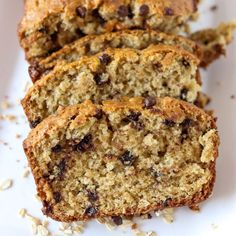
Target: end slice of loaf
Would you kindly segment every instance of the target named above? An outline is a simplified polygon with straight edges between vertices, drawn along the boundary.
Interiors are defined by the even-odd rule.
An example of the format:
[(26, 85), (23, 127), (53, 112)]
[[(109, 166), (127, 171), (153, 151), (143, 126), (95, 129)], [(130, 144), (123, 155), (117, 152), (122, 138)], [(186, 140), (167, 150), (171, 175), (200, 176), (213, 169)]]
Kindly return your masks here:
[(53, 52), (61, 48), (65, 45), (87, 34), (98, 34), (126, 29), (140, 28), (143, 29), (158, 29), (162, 31), (175, 33), (184, 28), (197, 10), (198, 0), (150, 0), (146, 1), (128, 0), (125, 1), (121, 0), (112, 1), (94, 0), (87, 1), (75, 0), (25, 0), (25, 13), (19, 27), (19, 37), (21, 45), (25, 51), (27, 60), (31, 62), (39, 60), (49, 55)]
[(208, 198), (212, 191), (215, 178), (215, 164), (218, 153), (219, 140), (214, 119), (202, 110), (188, 103), (171, 98), (160, 98), (148, 97), (144, 99), (139, 97), (120, 101), (106, 101), (101, 105), (95, 105), (91, 101), (87, 101), (80, 105), (71, 106), (60, 110), (57, 114), (49, 117), (31, 131), (28, 137), (24, 142), (24, 148), (36, 182), (38, 193), (42, 201), (44, 214), (58, 221), (70, 221), (85, 220), (96, 217), (104, 217), (124, 215), (137, 215), (168, 207), (189, 206), (196, 204)]
[(173, 46), (160, 45), (158, 46), (151, 46), (144, 50), (126, 49), (109, 49), (102, 53), (89, 57), (85, 57), (78, 61), (69, 64), (56, 67), (53, 71), (35, 83), (26, 95), (22, 102), (23, 107), (30, 123), (34, 127), (42, 120), (57, 110), (61, 106), (65, 106), (77, 104), (89, 99), (97, 103), (107, 99), (118, 98), (121, 96), (155, 96), (162, 97), (167, 96), (180, 98), (189, 102), (194, 102), (200, 89), (199, 80), (198, 65), (199, 61), (194, 55), (186, 51)]
[(203, 56), (200, 64), (202, 67), (206, 67), (215, 60), (218, 59), (221, 55), (225, 55), (227, 45), (232, 42), (233, 38), (233, 33), (236, 28), (236, 20), (235, 22), (225, 23), (221, 23), (217, 28), (213, 29), (209, 29), (201, 30), (190, 35), (190, 39), (191, 39), (196, 42), (199, 43), (200, 48), (202, 48)]
[(33, 63), (29, 68), (29, 74), (33, 82), (39, 79), (45, 74), (49, 73), (55, 66), (63, 63), (67, 63), (77, 61), (84, 56), (88, 56), (96, 54), (102, 52), (108, 48), (132, 48), (141, 50), (146, 48), (152, 44), (157, 45), (161, 44), (178, 46), (183, 49), (192, 53), (201, 59), (203, 53), (201, 49), (198, 44), (182, 36), (176, 35), (172, 35), (160, 32), (153, 30), (122, 30), (122, 31), (107, 33), (100, 35), (88, 35), (70, 44), (65, 46), (60, 50), (54, 53), (48, 57), (42, 60), (37, 63)]

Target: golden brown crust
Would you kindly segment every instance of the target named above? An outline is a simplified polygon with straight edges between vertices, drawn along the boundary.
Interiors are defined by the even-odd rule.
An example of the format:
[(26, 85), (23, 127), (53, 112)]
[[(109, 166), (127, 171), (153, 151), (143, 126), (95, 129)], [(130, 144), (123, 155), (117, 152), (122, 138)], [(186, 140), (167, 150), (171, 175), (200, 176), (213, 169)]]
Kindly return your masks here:
[[(106, 68), (110, 65), (102, 65), (99, 58), (105, 54), (109, 55), (112, 60), (115, 70), (117, 66), (121, 66), (129, 61), (135, 61), (141, 65), (138, 61), (148, 62), (153, 60), (161, 55), (165, 55), (163, 59), (159, 61), (165, 71), (171, 64), (178, 57), (189, 62), (190, 64), (196, 66), (195, 71), (200, 60), (196, 56), (180, 48), (174, 46), (160, 45), (155, 45), (147, 48), (143, 50), (138, 50), (126, 48), (124, 49), (108, 49), (102, 53), (100, 53), (90, 57), (83, 57), (78, 61), (73, 62), (65, 65), (63, 64), (56, 66), (53, 71), (36, 82), (32, 88), (28, 91), (25, 97), (22, 101), (22, 105), (28, 118), (30, 122), (34, 121), (38, 119), (42, 120), (45, 116), (39, 113), (43, 113), (38, 108), (38, 112), (31, 110), (36, 105), (33, 105), (37, 95), (39, 97), (41, 93), (47, 94), (48, 89), (54, 91), (55, 87), (59, 87), (61, 82), (62, 82), (65, 75), (71, 74), (70, 70), (71, 71), (77, 71), (82, 75), (86, 71), (90, 70), (93, 74), (97, 74), (102, 66), (103, 70), (103, 74), (107, 72)], [(195, 89), (199, 90), (199, 86), (200, 80), (196, 71), (196, 77), (194, 82), (196, 85), (195, 87), (191, 86), (190, 88), (191, 92), (196, 93)], [(118, 95), (125, 96), (130, 96), (124, 92), (122, 95), (122, 91), (117, 86), (116, 90)], [(45, 100), (51, 99), (49, 95), (44, 95), (48, 97), (42, 98)], [(109, 74), (110, 83), (111, 85), (113, 78)], [(54, 82), (57, 81), (61, 81), (59, 84), (55, 85)], [(94, 85), (90, 85), (90, 89), (95, 86), (96, 89), (97, 85)], [(109, 91), (106, 95), (108, 97), (104, 99), (106, 99), (110, 97)], [(83, 86), (82, 90), (87, 89), (83, 84), (80, 85)], [(71, 105), (75, 104), (67, 103), (66, 105)], [(142, 72), (139, 73), (138, 77), (140, 77)], [(100, 102), (99, 100), (93, 100), (96, 102)], [(89, 96), (89, 90), (86, 96)], [(190, 97), (194, 101), (195, 98)], [(49, 104), (47, 107), (49, 112)], [(94, 97), (95, 92), (92, 96)], [(138, 95), (143, 95), (139, 93)], [(42, 102), (40, 105), (44, 104)], [(63, 104), (61, 102), (59, 104)]]
[[(33, 153), (34, 149), (42, 139), (49, 137), (57, 130), (63, 127), (67, 127), (70, 117), (77, 116), (75, 120), (76, 122), (85, 123), (88, 118), (96, 114), (97, 109), (102, 109), (105, 114), (112, 113), (118, 110), (127, 109), (153, 114), (154, 110), (144, 109), (144, 102), (143, 98), (138, 97), (133, 99), (125, 98), (121, 101), (105, 101), (102, 106), (100, 105), (95, 105), (91, 102), (87, 101), (80, 105), (72, 106), (59, 110), (57, 114), (46, 119), (39, 125), (35, 129), (31, 131), (28, 137), (24, 142), (24, 149), (33, 172), (38, 191), (44, 205), (44, 213), (54, 219), (59, 221), (68, 222), (78, 220), (86, 220), (92, 217), (90, 217), (85, 215), (80, 217), (68, 216), (65, 211), (60, 214), (55, 214), (51, 211), (51, 207), (48, 203), (45, 191), (51, 191), (47, 182), (42, 176), (42, 172), (37, 166), (37, 158)], [(156, 100), (156, 114), (160, 114), (166, 118), (176, 121), (181, 120), (187, 117), (196, 118), (200, 122), (208, 123), (211, 129), (216, 129), (215, 121), (212, 117), (200, 109), (194, 106), (182, 101), (170, 98), (160, 98)], [(176, 201), (170, 200), (167, 207), (192, 206), (208, 198), (211, 194), (215, 180), (215, 161), (218, 155), (218, 151), (219, 139), (217, 135), (214, 135), (212, 140), (213, 144), (213, 159), (209, 164), (208, 169), (210, 170), (211, 176), (210, 180), (202, 188), (202, 190), (189, 198)], [(130, 215), (138, 215), (155, 210), (163, 209), (163, 203), (154, 203), (147, 208), (138, 209), (130, 208), (126, 209), (123, 215), (129, 216)], [(115, 212), (111, 212), (108, 214), (103, 214), (103, 212), (99, 212), (96, 217), (114, 216), (118, 214)]]
[[(27, 0), (25, 3), (25, 14), (19, 26), (19, 36), (21, 44), (26, 53), (26, 58), (32, 62), (37, 60), (50, 54), (52, 50), (56, 50), (82, 36), (79, 32), (86, 34), (97, 34), (131, 28), (146, 28), (159, 29), (168, 32), (173, 32), (183, 25), (196, 10), (196, 0), (177, 0), (179, 1), (170, 0), (166, 1), (162, 0), (155, 1), (151, 0), (139, 0), (133, 1), (115, 0), (95, 0), (91, 1), (79, 0), (61, 0), (51, 1), (41, 0), (37, 1), (33, 0)], [(59, 36), (55, 40), (57, 33)], [(64, 37), (65, 32), (67, 35)]]
[(39, 79), (45, 74), (49, 73), (56, 65), (58, 65), (79, 60), (83, 56), (88, 56), (93, 55), (102, 51), (108, 48), (127, 48), (142, 49), (146, 48), (152, 44), (157, 45), (163, 44), (166, 45), (174, 45), (179, 47), (193, 54), (198, 58), (201, 59), (203, 54), (201, 47), (198, 46), (198, 44), (182, 36), (168, 34), (152, 30), (124, 30), (122, 31), (112, 32), (99, 35), (88, 35), (74, 42), (63, 47), (63, 48), (44, 59), (35, 64), (30, 66), (29, 70), (32, 81), (34, 82)]

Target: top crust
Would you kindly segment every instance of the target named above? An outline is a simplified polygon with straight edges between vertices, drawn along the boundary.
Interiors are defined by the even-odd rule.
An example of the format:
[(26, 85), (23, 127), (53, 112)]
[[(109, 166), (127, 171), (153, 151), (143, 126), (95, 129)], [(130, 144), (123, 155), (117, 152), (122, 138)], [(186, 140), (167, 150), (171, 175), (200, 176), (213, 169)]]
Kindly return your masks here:
[(25, 14), (19, 26), (19, 36), (21, 45), (25, 51), (27, 60), (31, 62), (38, 61), (61, 48), (65, 45), (81, 37), (85, 34), (98, 34), (126, 29), (142, 28), (149, 29), (158, 29), (162, 31), (175, 33), (182, 29), (197, 9), (196, 5), (196, 0), (170, 0), (166, 1), (162, 0), (155, 1), (151, 0), (138, 0), (134, 1), (114, 0), (95, 0), (91, 1), (75, 0), (59, 0), (55, 1), (37, 0), (25, 0)]

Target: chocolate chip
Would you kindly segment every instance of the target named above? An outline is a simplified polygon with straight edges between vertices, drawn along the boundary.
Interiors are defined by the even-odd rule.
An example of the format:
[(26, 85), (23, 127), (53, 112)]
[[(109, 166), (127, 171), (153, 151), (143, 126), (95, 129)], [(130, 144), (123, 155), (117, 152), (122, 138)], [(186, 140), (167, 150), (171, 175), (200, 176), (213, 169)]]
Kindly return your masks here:
[(103, 54), (100, 56), (99, 57), (100, 62), (105, 65), (107, 65), (111, 62), (111, 58), (110, 55), (109, 55), (105, 53), (106, 54)]
[(98, 119), (98, 120), (102, 119), (103, 115), (103, 113), (102, 109), (97, 109), (96, 113), (94, 117)]
[(117, 12), (120, 17), (124, 17), (123, 18), (128, 16), (129, 14), (129, 10), (128, 6), (122, 5), (121, 4), (118, 8)]
[(185, 58), (184, 60), (183, 58), (182, 63), (185, 67), (189, 67), (190, 65), (190, 64)]
[(139, 11), (139, 15), (142, 16), (147, 16), (149, 13), (149, 9), (148, 5), (144, 4), (140, 6)]
[(48, 32), (48, 31), (47, 27), (42, 26), (38, 31), (41, 33), (47, 34)]
[(131, 111), (130, 114), (131, 115), (129, 115), (123, 119), (123, 121), (128, 122), (137, 122), (138, 121), (140, 116), (141, 116), (141, 113), (139, 112)]
[(111, 217), (113, 221), (116, 225), (122, 225), (123, 224), (123, 220), (122, 217), (118, 216), (113, 216)]
[(181, 142), (182, 144), (184, 140), (188, 137), (189, 129), (192, 125), (194, 125), (195, 122), (191, 119), (187, 118), (181, 123), (182, 128), (181, 137)]
[(49, 215), (49, 214), (53, 213), (53, 209), (51, 205), (47, 205), (49, 204), (44, 201), (43, 204), (44, 205), (43, 212), (45, 215)]
[(77, 116), (78, 115), (74, 115), (69, 119), (74, 120), (75, 120)]
[(35, 63), (31, 64), (28, 68), (28, 72), (32, 81), (33, 81), (33, 83), (37, 81), (39, 79), (40, 79), (41, 76), (43, 72), (37, 63)]
[(180, 99), (187, 101), (185, 100), (187, 100), (187, 96), (188, 90), (185, 88), (183, 88), (180, 92)]
[(147, 217), (148, 219), (152, 219), (152, 215), (149, 213), (148, 212)]
[(39, 118), (33, 121), (30, 121), (30, 128), (35, 128), (41, 121), (41, 119)]
[(63, 159), (59, 162), (58, 166), (59, 172), (58, 174), (60, 179), (63, 177), (66, 170), (66, 161), (67, 160)]
[(52, 42), (54, 42), (54, 44), (57, 40), (58, 38), (58, 34), (59, 33), (55, 32), (50, 35)]
[(163, 124), (167, 126), (172, 127), (176, 124), (175, 123), (173, 120), (169, 119), (165, 119), (163, 123)]
[(55, 192), (53, 195), (53, 197), (56, 203), (59, 203), (62, 199), (61, 193), (59, 192)]
[(134, 162), (136, 158), (130, 153), (132, 152), (126, 151), (125, 151), (120, 158), (120, 161), (124, 164), (122, 165), (128, 166), (132, 165)]
[(161, 70), (162, 66), (163, 65), (159, 62), (155, 62), (153, 65), (154, 70), (158, 70), (156, 71), (161, 72), (162, 68)]
[(156, 98), (154, 97), (148, 96), (150, 97), (146, 97), (144, 100), (144, 108), (150, 109), (154, 106), (156, 105)]
[(100, 14), (98, 10), (99, 9), (94, 9), (92, 12), (92, 16), (96, 18), (96, 19), (99, 23), (101, 25), (105, 24), (105, 22), (106, 22)]
[(172, 200), (171, 198), (167, 198), (163, 203), (163, 207), (165, 208), (169, 206), (170, 206), (170, 204)]
[(160, 157), (164, 157), (166, 153), (166, 151), (158, 151), (158, 156)]
[(58, 153), (62, 151), (62, 149), (61, 145), (57, 144), (57, 145), (51, 148), (51, 151), (55, 153)]
[(98, 196), (96, 192), (89, 190), (87, 190), (87, 194), (89, 201), (92, 201), (93, 202), (98, 200)]
[(93, 80), (97, 83), (96, 84), (100, 86), (108, 83), (109, 82), (109, 78), (108, 80), (104, 80), (101, 76), (101, 74), (95, 74), (93, 79), (95, 79)]
[(81, 18), (85, 18), (87, 10), (84, 6), (80, 6), (76, 8), (76, 14)]
[(158, 178), (164, 175), (160, 172), (158, 171), (157, 171), (153, 168), (152, 167), (150, 168), (151, 174), (154, 178)]
[(168, 7), (167, 6), (164, 10), (164, 14), (170, 16), (174, 15), (174, 13), (173, 9), (172, 9)]
[(95, 216), (97, 212), (97, 209), (95, 207), (91, 206), (90, 206), (88, 207), (87, 207), (84, 214), (91, 217)]
[(86, 151), (92, 147), (92, 135), (90, 134), (86, 134), (88, 135), (85, 135), (83, 139), (76, 145), (76, 150), (81, 152), (85, 152)]

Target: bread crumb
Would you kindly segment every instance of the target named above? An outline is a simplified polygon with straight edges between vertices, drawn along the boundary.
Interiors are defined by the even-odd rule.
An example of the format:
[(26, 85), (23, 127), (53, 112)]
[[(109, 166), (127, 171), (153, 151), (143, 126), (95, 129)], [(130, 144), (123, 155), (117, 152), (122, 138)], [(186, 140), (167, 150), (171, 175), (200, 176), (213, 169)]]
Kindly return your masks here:
[(0, 120), (2, 120), (12, 122), (16, 122), (17, 121), (17, 117), (14, 115), (6, 114), (4, 115), (0, 115)]
[(21, 138), (21, 135), (20, 134), (16, 134), (16, 138), (19, 139)]
[(211, 6), (210, 9), (211, 11), (215, 11), (218, 10), (218, 5), (214, 4), (216, 5)]
[(24, 88), (24, 92), (27, 93), (27, 92), (30, 88), (31, 87), (31, 83), (28, 81), (25, 86)]
[(174, 209), (172, 208), (166, 208), (159, 212), (159, 216), (163, 219), (164, 222), (169, 224), (173, 222), (174, 220)]
[(0, 107), (3, 111), (4, 110), (8, 109), (12, 107), (12, 103), (11, 105), (7, 100), (5, 100), (1, 102)]
[(22, 176), (23, 178), (27, 178), (28, 177), (30, 173), (30, 169), (28, 167), (24, 169)]
[(13, 183), (12, 179), (8, 179), (4, 180), (4, 181), (0, 183), (0, 192), (8, 189), (12, 187)]
[(49, 236), (50, 233), (49, 232), (47, 228), (42, 225), (40, 225), (37, 227), (38, 235), (41, 236)]
[(19, 213), (20, 217), (24, 218), (27, 213), (26, 209), (25, 208), (21, 208), (23, 209), (20, 209)]
[(157, 234), (153, 231), (146, 233), (146, 236), (157, 236)]
[(188, 207), (190, 208), (188, 209), (192, 209), (191, 210), (196, 212), (200, 212), (200, 208), (199, 205), (192, 205)]

